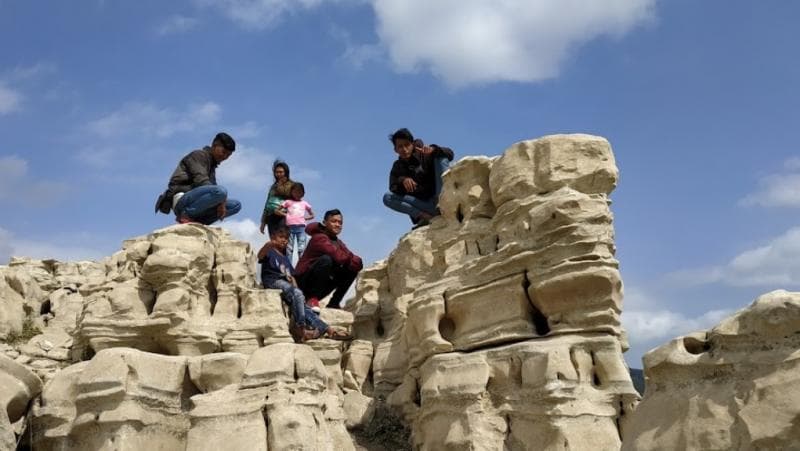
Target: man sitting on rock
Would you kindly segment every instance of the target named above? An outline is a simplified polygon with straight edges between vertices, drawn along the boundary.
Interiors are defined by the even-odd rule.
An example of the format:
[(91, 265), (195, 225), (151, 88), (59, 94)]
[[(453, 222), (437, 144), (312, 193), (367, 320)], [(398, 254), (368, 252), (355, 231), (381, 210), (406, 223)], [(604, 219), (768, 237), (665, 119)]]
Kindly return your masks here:
[(290, 333), (296, 343), (302, 343), (309, 340), (319, 338), (328, 338), (338, 340), (348, 340), (353, 338), (346, 333), (332, 328), (318, 317), (306, 304), (302, 291), (298, 289), (296, 281), (293, 275), (294, 270), (292, 266), (290, 256), (285, 255), (289, 240), (290, 230), (285, 224), (270, 229), (270, 241), (265, 244), (258, 253), (259, 262), (261, 266), (261, 278), (263, 287), (281, 290), (283, 300), (290, 308), (292, 319), (290, 326)]
[(402, 128), (393, 133), (389, 137), (398, 156), (391, 169), (389, 179), (389, 191), (383, 197), (383, 203), (389, 208), (408, 215), (416, 227), (427, 225), (432, 217), (439, 215), (438, 204), (438, 198), (442, 188), (442, 175), (447, 169), (454, 156), (453, 151), (448, 148), (435, 145), (426, 146), (420, 139), (415, 140), (411, 132), (407, 128)]
[(311, 308), (319, 312), (319, 300), (334, 292), (327, 308), (340, 308), (341, 301), (363, 266), (361, 258), (350, 251), (346, 246), (344, 242), (338, 239), (343, 227), (343, 218), (341, 212), (337, 209), (326, 211), (322, 223), (314, 222), (306, 226), (306, 233), (311, 236), (307, 246), (297, 265), (296, 274), (298, 285), (303, 292)]
[(183, 157), (170, 178), (167, 190), (159, 196), (156, 205), (156, 210), (169, 215), (170, 209), (175, 213), (177, 222), (182, 223), (194, 222), (208, 225), (218, 220), (234, 215), (240, 211), (242, 205), (239, 201), (227, 198), (227, 192), (225, 188), (217, 184), (215, 173), (217, 166), (230, 157), (235, 149), (235, 142), (231, 136), (222, 132), (216, 135), (210, 147), (206, 146), (202, 149), (196, 150)]

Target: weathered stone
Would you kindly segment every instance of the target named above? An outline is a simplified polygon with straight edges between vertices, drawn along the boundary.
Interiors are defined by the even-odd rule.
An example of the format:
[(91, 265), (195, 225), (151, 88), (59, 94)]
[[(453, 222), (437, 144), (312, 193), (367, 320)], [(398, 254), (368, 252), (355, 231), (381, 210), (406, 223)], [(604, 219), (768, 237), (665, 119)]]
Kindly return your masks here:
[(800, 445), (800, 362), (800, 293), (778, 290), (761, 296), (750, 306), (725, 319), (713, 329), (677, 338), (645, 355), (644, 360), (647, 388), (644, 398), (624, 429), (623, 449), (640, 450), (673, 449), (797, 449)]
[(5, 356), (0, 353), (0, 448), (10, 450), (16, 448), (16, 434), (12, 426), (26, 415), (29, 402), (41, 392), (42, 382), (37, 376), (20, 364)]

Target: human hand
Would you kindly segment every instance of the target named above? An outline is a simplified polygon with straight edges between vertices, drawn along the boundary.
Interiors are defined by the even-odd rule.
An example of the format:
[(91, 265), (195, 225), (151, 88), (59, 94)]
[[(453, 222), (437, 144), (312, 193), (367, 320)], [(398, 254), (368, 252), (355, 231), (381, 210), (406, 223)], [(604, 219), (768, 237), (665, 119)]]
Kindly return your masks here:
[(273, 214), (279, 216), (286, 216), (287, 209), (281, 207), (274, 210)]
[(407, 193), (410, 193), (415, 191), (417, 187), (417, 184), (412, 178), (408, 177), (404, 179), (402, 183), (404, 188)]
[(433, 148), (430, 146), (426, 145), (422, 147), (417, 149), (422, 155), (429, 155), (433, 153)]
[(298, 287), (296, 280), (293, 276), (287, 274), (286, 276), (289, 283), (296, 288)]
[(217, 210), (217, 215), (220, 220), (224, 219), (226, 215), (227, 212), (226, 207), (226, 202), (224, 201), (218, 205)]

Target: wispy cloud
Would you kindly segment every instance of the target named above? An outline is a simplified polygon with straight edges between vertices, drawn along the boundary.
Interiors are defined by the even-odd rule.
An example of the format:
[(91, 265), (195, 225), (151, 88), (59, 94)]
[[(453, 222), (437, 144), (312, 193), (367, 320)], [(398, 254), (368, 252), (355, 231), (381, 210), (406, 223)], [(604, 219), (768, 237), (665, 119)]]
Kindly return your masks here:
[(0, 115), (3, 115), (18, 111), (22, 102), (23, 96), (19, 91), (11, 88), (1, 81), (0, 82)]
[(38, 259), (54, 259), (63, 261), (99, 260), (107, 254), (101, 250), (87, 246), (73, 245), (64, 245), (63, 243), (68, 241), (63, 240), (57, 243), (33, 240), (18, 236), (0, 227), (0, 264), (6, 264), (12, 256), (21, 257), (28, 257)]
[(376, 43), (371, 44), (355, 43), (347, 29), (336, 26), (332, 26), (329, 31), (330, 35), (344, 47), (344, 52), (340, 55), (339, 60), (356, 69), (361, 69), (369, 62), (381, 60), (385, 55), (385, 50), (380, 44)]
[(773, 288), (786, 288), (800, 285), (800, 231), (800, 227), (794, 227), (783, 234), (758, 247), (744, 251), (725, 264), (700, 268), (678, 271), (668, 275), (669, 279), (687, 285), (698, 285), (712, 283), (721, 283), (732, 286), (763, 286)]
[(621, 318), (624, 327), (628, 333), (630, 342), (637, 345), (649, 343), (653, 345), (690, 332), (710, 328), (732, 313), (732, 309), (718, 309), (708, 311), (699, 316), (694, 315), (690, 316), (683, 313), (668, 310), (662, 307), (673, 303), (657, 300), (643, 290), (632, 287), (626, 287), (625, 304)]
[(231, 20), (245, 29), (252, 30), (262, 30), (276, 25), (285, 16), (300, 10), (306, 10), (311, 9), (323, 3), (338, 0), (195, 0), (196, 4), (205, 7), (214, 7)]
[(41, 206), (49, 204), (57, 200), (68, 191), (68, 186), (64, 183), (46, 180), (37, 180), (30, 177), (28, 161), (15, 155), (0, 157), (0, 203), (19, 204), (30, 206)]
[(218, 122), (221, 115), (221, 107), (214, 102), (208, 101), (203, 103), (191, 104), (182, 111), (159, 106), (153, 103), (145, 102), (133, 102), (127, 103), (120, 108), (88, 123), (86, 128), (90, 133), (106, 138), (134, 135), (145, 137), (167, 138), (178, 133), (193, 132), (202, 127)]
[(250, 243), (256, 253), (269, 238), (264, 234), (261, 234), (259, 230), (259, 225), (250, 219), (230, 219), (216, 224), (224, 229), (228, 230), (234, 238)]
[(800, 207), (800, 157), (794, 157), (784, 161), (784, 170), (779, 173), (766, 175), (759, 180), (757, 190), (741, 199), (739, 205), (748, 206), (781, 207)]
[(155, 29), (155, 34), (158, 36), (164, 36), (185, 33), (194, 29), (201, 23), (197, 18), (180, 15), (174, 15), (161, 22)]

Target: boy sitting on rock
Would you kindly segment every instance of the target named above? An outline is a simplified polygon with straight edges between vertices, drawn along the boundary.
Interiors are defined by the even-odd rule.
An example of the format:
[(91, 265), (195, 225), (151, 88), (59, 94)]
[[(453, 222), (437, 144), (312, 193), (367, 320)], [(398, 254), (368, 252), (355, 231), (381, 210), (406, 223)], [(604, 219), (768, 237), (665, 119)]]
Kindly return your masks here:
[(261, 263), (261, 276), (263, 288), (281, 289), (283, 301), (289, 306), (292, 317), (290, 325), (290, 333), (295, 342), (300, 343), (313, 339), (326, 338), (337, 340), (348, 340), (353, 338), (343, 331), (337, 331), (330, 327), (323, 321), (306, 304), (304, 295), (297, 285), (293, 275), (294, 269), (289, 258), (285, 253), (289, 238), (289, 229), (284, 225), (270, 231), (270, 241), (265, 244), (258, 253), (259, 263)]

